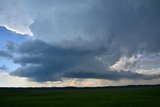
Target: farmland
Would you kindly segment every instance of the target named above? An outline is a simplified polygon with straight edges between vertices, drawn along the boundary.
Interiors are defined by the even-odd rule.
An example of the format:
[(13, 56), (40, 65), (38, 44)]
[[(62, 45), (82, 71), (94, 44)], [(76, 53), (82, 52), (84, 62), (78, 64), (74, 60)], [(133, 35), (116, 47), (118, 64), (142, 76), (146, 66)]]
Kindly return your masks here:
[(51, 107), (160, 107), (160, 87), (158, 86), (149, 86), (145, 87), (127, 87), (107, 88), (1, 88), (0, 91), (0, 107)]

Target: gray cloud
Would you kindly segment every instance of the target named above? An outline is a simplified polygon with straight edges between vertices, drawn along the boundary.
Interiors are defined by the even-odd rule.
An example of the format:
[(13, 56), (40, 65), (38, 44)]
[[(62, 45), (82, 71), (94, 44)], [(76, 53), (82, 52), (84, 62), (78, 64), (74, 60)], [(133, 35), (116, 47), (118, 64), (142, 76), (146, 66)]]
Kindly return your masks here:
[(16, 49), (15, 43), (11, 41), (8, 41), (6, 45), (7, 50), (12, 51), (10, 52), (14, 52)]
[[(46, 1), (38, 0), (35, 6), (35, 1), (31, 0), (28, 0), (24, 2), (17, 2), (16, 10), (22, 10), (22, 13), (26, 13), (24, 16), (22, 15), (17, 19), (21, 21), (14, 21), (18, 11), (12, 13), (10, 17), (15, 23), (10, 22), (13, 28), (22, 33), (33, 33), (33, 37), (35, 40), (22, 43), (17, 48), (11, 43), (7, 43), (7, 48), (19, 55), (13, 59), (13, 62), (21, 65), (22, 66), (9, 74), (23, 77), (27, 77), (35, 81), (54, 81), (61, 80), (62, 77), (79, 78), (98, 78), (115, 80), (123, 78), (138, 79), (136, 78), (148, 79), (159, 78), (159, 75), (150, 75), (150, 76), (139, 74), (128, 69), (134, 68), (139, 60), (138, 59), (138, 54), (145, 55), (155, 54), (160, 52), (160, 13), (159, 15), (160, 7), (160, 0), (125, 0), (121, 1), (113, 0), (83, 0), (79, 1), (71, 0), (60, 0), (62, 1), (52, 0)], [(118, 68), (121, 63), (122, 71), (110, 70), (109, 67), (115, 64)], [(137, 60), (132, 63), (128, 62), (128, 59), (133, 57)], [(25, 28), (28, 30), (20, 29), (16, 27), (17, 23), (21, 25), (20, 28)], [(126, 57), (126, 61), (123, 61), (122, 57)], [(7, 18), (2, 18), (2, 22)], [(25, 24), (21, 19), (25, 19)], [(126, 71), (122, 70), (125, 67)], [(115, 63), (119, 61), (122, 62)]]
[(159, 75), (151, 75), (149, 76), (132, 72), (128, 71), (119, 71), (121, 72), (115, 71), (110, 71), (108, 66), (106, 66), (103, 62), (96, 58), (97, 57), (104, 56), (105, 53), (107, 53), (107, 49), (96, 48), (91, 50), (90, 49), (86, 50), (86, 46), (73, 48), (64, 48), (60, 46), (43, 42), (43, 41), (38, 40), (34, 40), (32, 41), (28, 41), (21, 44), (18, 48), (17, 52), (20, 56), (14, 58), (14, 63), (21, 64), (22, 66), (11, 72), (10, 75), (25, 77), (29, 78), (31, 80), (40, 82), (47, 81), (58, 81), (62, 79), (63, 77), (74, 78), (90, 78), (103, 79), (118, 80), (123, 78), (136, 79), (138, 78), (143, 79), (148, 79), (159, 78)]
[[(159, 22), (160, 16), (159, 12), (160, 8), (159, 4), (160, 4), (158, 0), (126, 0), (122, 1), (108, 0), (94, 0), (92, 1), (88, 0), (76, 1), (72, 2), (72, 0), (65, 2), (67, 1), (50, 1), (49, 4), (40, 0), (37, 5), (32, 5), (34, 1), (28, 1), (27, 4), (29, 4), (31, 15), (33, 15), (33, 22), (30, 26), (31, 31), (32, 31), (35, 38), (47, 42), (53, 42), (67, 47), (69, 44), (72, 47), (81, 46), (90, 42), (94, 42), (90, 45), (87, 46), (90, 48), (97, 47), (101, 46), (108, 47), (108, 53), (113, 54), (117, 58), (113, 59), (113, 63), (118, 60), (119, 56), (123, 53), (129, 56), (136, 55), (134, 54), (140, 53), (144, 54), (149, 53), (156, 53), (160, 51), (160, 35), (159, 37), (160, 31), (160, 20)], [(38, 11), (41, 7), (44, 11)], [(119, 53), (119, 50), (124, 51)], [(69, 42), (74, 41), (72, 44)], [(104, 56), (107, 57), (107, 61), (109, 56)]]
[(0, 50), (0, 57), (5, 58), (12, 58), (12, 54), (9, 52), (4, 50)]
[[(100, 55), (106, 50), (102, 49), (90, 50), (81, 49), (81, 47), (77, 48), (64, 48), (54, 45), (48, 44), (44, 42), (39, 40), (34, 40), (36, 41), (31, 41), (25, 42), (19, 46), (18, 50), (18, 54), (21, 54), (21, 57), (18, 57), (14, 59), (14, 63), (18, 63), (22, 65), (22, 67), (11, 73), (12, 75), (16, 74), (22, 76), (30, 77), (31, 76), (31, 79), (39, 81), (46, 81), (51, 79), (54, 80), (59, 74), (59, 76), (67, 70), (69, 70), (75, 67), (80, 67), (86, 65), (97, 66), (94, 68), (101, 66), (97, 60), (95, 59), (95, 55)], [(35, 78), (32, 78), (32, 77), (36, 76), (36, 80)], [(34, 51), (29, 51), (32, 50)], [(36, 74), (38, 73), (39, 75)]]

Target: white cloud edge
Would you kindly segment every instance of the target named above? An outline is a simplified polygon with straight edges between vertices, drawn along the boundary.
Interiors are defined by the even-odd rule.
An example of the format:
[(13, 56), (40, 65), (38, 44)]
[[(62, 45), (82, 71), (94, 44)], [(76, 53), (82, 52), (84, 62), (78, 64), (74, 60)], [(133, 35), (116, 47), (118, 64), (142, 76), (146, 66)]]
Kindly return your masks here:
[(19, 30), (9, 27), (6, 25), (5, 26), (1, 25), (2, 26), (9, 30), (18, 34), (25, 35), (33, 36), (33, 34), (30, 29), (25, 29), (23, 32)]

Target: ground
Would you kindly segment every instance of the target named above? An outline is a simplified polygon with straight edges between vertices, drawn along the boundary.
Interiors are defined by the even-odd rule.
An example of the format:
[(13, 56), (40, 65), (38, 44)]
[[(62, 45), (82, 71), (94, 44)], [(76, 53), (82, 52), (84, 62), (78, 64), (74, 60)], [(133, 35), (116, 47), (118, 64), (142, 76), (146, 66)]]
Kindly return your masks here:
[(120, 87), (118, 88), (107, 88), (83, 89), (66, 88), (62, 89), (43, 88), (35, 89), (0, 89), (0, 107), (160, 107), (160, 87)]

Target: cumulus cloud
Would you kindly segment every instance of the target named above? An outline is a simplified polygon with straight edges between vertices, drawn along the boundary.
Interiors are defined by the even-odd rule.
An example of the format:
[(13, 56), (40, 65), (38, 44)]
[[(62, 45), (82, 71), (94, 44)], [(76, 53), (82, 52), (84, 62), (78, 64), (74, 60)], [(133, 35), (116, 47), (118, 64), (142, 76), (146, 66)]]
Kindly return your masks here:
[(114, 64), (110, 66), (110, 69), (114, 71), (123, 71), (121, 70), (126, 71), (133, 70), (134, 66), (135, 68), (138, 61), (138, 58), (136, 58), (133, 56), (129, 58), (128, 59), (125, 55), (124, 57), (122, 57), (118, 60), (120, 61), (118, 61)]
[(156, 68), (158, 69), (153, 69), (147, 70), (141, 69), (135, 71), (140, 74), (155, 75), (159, 75), (160, 73), (160, 68)]

